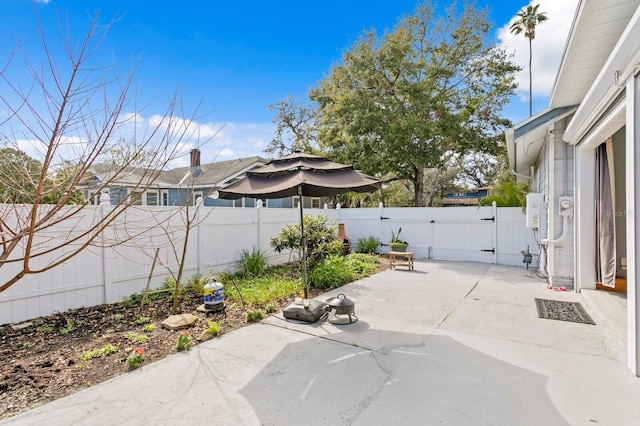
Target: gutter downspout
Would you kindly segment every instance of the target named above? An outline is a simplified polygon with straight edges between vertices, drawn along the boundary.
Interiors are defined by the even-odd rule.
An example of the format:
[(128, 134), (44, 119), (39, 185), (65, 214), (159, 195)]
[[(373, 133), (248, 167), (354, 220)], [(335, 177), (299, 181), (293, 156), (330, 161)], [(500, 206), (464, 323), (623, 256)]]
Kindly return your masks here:
[(549, 239), (544, 239), (540, 242), (545, 245), (553, 245), (558, 244), (563, 241), (566, 237), (568, 233), (568, 216), (563, 216), (563, 230), (561, 235), (556, 239), (551, 240)]
[[(547, 238), (543, 239), (542, 243), (548, 246), (548, 255), (547, 259), (548, 265), (548, 276), (551, 285), (554, 285), (554, 278), (556, 274), (556, 268), (555, 245), (559, 240), (551, 240), (548, 238), (555, 236), (557, 227), (556, 224), (557, 219), (555, 213), (556, 187), (556, 162), (555, 141), (553, 133), (544, 136), (547, 140), (548, 158), (548, 179), (547, 186), (548, 190), (547, 209)], [(545, 244), (545, 240), (554, 242)], [(564, 234), (564, 227), (562, 234)]]

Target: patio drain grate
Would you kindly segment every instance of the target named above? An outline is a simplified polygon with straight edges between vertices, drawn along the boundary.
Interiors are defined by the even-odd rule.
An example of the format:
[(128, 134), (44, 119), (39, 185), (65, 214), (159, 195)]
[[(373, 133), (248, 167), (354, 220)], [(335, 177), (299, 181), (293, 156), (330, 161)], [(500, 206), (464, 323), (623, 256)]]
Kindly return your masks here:
[(558, 320), (595, 325), (595, 323), (580, 303), (574, 302), (561, 301), (535, 298), (536, 305), (539, 318)]

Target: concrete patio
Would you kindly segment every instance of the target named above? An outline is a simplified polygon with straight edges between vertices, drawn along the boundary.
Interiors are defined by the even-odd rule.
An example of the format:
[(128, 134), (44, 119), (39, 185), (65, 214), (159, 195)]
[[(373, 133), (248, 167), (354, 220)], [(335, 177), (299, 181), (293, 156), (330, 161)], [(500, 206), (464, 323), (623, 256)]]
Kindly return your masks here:
[[(357, 299), (358, 323), (336, 326), (322, 320), (313, 324), (298, 324), (274, 316), (158, 362), (9, 419), (3, 425), (143, 424), (177, 425), (198, 423), (229, 425), (288, 425), (301, 423), (313, 425), (401, 425), (457, 424), (472, 425), (550, 425), (637, 424), (640, 414), (640, 380), (626, 368), (626, 347), (622, 336), (594, 299), (572, 292), (558, 292), (547, 289), (545, 282), (521, 268), (466, 262), (415, 260), (415, 271), (389, 270), (343, 287), (322, 297), (344, 294)], [(591, 325), (538, 318), (534, 297), (580, 302), (597, 324)]]

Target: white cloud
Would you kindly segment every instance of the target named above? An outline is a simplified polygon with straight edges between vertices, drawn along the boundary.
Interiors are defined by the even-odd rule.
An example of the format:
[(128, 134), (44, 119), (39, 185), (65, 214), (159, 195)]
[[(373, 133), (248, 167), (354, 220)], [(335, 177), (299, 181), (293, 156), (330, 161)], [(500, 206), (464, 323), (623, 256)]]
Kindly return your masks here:
[[(272, 139), (274, 132), (274, 125), (270, 123), (243, 123), (205, 122), (199, 122), (187, 119), (172, 117), (173, 125), (171, 133), (178, 137), (184, 131), (184, 136), (176, 146), (177, 158), (169, 166), (174, 167), (187, 166), (189, 162), (189, 151), (194, 148), (199, 148), (201, 152), (201, 163), (207, 163), (257, 155), (265, 157), (264, 150)], [(159, 115), (153, 115), (147, 120), (137, 117), (137, 124), (143, 123), (151, 127), (159, 126), (166, 131), (169, 120)]]
[[(151, 137), (151, 129), (158, 125), (163, 130), (154, 137), (162, 138), (167, 128), (167, 124), (171, 119), (174, 124), (170, 133), (175, 137), (173, 152), (176, 158), (170, 163), (170, 167), (189, 166), (189, 151), (194, 148), (201, 149), (201, 163), (207, 163), (258, 155), (266, 158), (264, 151), (274, 135), (274, 125), (270, 123), (246, 123), (200, 122), (193, 120), (176, 117), (166, 118), (160, 115), (154, 115), (147, 118), (135, 113), (123, 113), (120, 118), (121, 123), (113, 139), (133, 140), (135, 138), (141, 139)], [(82, 151), (87, 148), (88, 139), (75, 135), (68, 135), (61, 138), (57, 156), (61, 159), (80, 158)], [(46, 151), (46, 146), (42, 141), (26, 139), (15, 139), (9, 144), (4, 144), (23, 151), (33, 158), (42, 160)], [(186, 131), (181, 138), (181, 132)]]
[[(553, 87), (570, 28), (573, 21), (578, 0), (534, 0), (530, 4), (540, 4), (538, 12), (545, 12), (548, 19), (537, 26), (535, 38), (532, 42), (532, 89), (534, 98), (548, 97)], [(510, 21), (498, 30), (497, 37), (509, 53), (514, 53), (514, 60), (522, 67), (522, 71), (518, 74), (517, 79), (518, 86), (517, 93), (523, 101), (529, 99), (529, 41), (522, 33), (517, 35), (511, 33), (509, 28), (517, 19), (516, 15), (522, 8), (515, 11)]]
[[(213, 139), (211, 143), (203, 150), (202, 161), (213, 161), (213, 159), (222, 160), (258, 155), (265, 157), (264, 150), (268, 145), (274, 134), (274, 125), (271, 123), (227, 123)], [(210, 156), (204, 157), (205, 152)]]

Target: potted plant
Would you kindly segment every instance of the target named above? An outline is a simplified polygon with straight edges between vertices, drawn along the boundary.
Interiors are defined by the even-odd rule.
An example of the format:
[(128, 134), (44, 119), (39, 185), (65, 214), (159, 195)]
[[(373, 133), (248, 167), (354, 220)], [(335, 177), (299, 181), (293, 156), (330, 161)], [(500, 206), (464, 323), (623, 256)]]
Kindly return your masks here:
[(391, 246), (391, 251), (398, 252), (405, 252), (409, 244), (405, 241), (399, 239), (402, 230), (401, 226), (398, 230), (397, 235), (391, 228), (391, 239), (389, 242), (390, 248)]

